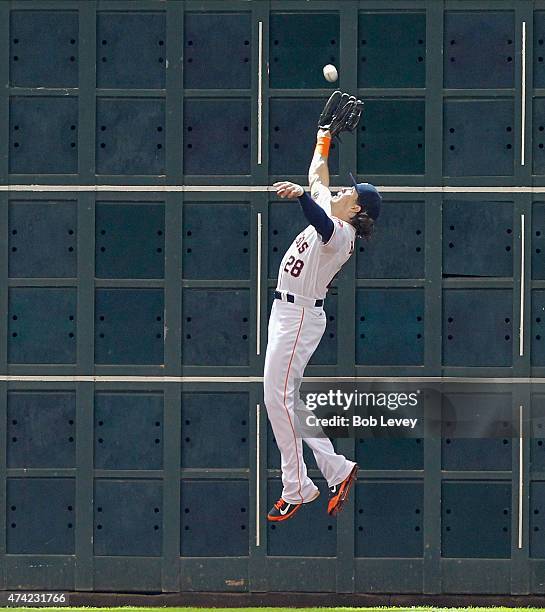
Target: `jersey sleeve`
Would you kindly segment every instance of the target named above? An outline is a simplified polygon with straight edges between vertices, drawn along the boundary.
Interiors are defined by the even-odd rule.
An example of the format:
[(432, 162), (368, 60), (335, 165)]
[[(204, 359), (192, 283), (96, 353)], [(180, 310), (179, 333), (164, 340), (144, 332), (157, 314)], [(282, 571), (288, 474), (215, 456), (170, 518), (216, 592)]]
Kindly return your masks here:
[(332, 196), (329, 188), (324, 185), (318, 181), (315, 181), (312, 186), (311, 191), (311, 196), (321, 208), (325, 211), (328, 216), (331, 216), (331, 198)]
[(298, 198), (304, 214), (307, 219), (314, 227), (320, 235), (324, 243), (330, 239), (334, 230), (334, 224), (332, 218), (305, 192)]
[(346, 255), (352, 252), (354, 246), (355, 236), (354, 228), (350, 224), (335, 217), (332, 217), (334, 228), (333, 233), (328, 241), (323, 244), (321, 247), (330, 252), (341, 252), (346, 251)]

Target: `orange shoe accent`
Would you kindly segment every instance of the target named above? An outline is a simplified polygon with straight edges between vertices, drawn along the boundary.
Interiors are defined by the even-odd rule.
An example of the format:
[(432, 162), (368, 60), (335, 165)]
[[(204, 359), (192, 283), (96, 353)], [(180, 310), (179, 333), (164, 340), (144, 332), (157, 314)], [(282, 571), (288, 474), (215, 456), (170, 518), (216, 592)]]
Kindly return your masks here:
[[(287, 520), (293, 517), (298, 510), (303, 506), (303, 503), (295, 504), (290, 504), (281, 497), (273, 506), (273, 507), (269, 512), (267, 516), (267, 520), (274, 522), (278, 522)], [(283, 514), (282, 509), (287, 505), (292, 505), (293, 507), (290, 511)], [(312, 499), (305, 503), (310, 503), (319, 497), (320, 491), (318, 490)], [(272, 514), (270, 514), (276, 510), (275, 509), (279, 512)]]
[(290, 504), (294, 507), (288, 512), (282, 515), (282, 509), (287, 505), (291, 505), (281, 498), (274, 504), (273, 509), (275, 508), (278, 510), (279, 514), (273, 516), (269, 513), (267, 516), (267, 520), (275, 522), (279, 522), (287, 520), (293, 517), (303, 504)]
[(348, 497), (352, 485), (357, 478), (358, 465), (356, 464), (353, 468), (348, 476), (340, 484), (337, 494), (330, 499), (328, 505), (328, 514), (332, 516), (336, 516), (341, 512)]

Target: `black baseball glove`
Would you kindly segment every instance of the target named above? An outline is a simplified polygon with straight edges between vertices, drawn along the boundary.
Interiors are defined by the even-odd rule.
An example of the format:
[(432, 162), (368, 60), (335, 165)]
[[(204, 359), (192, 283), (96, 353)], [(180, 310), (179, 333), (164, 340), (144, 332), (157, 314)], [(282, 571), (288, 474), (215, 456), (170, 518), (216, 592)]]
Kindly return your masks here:
[(323, 129), (328, 129), (333, 137), (344, 131), (352, 132), (357, 126), (363, 110), (363, 102), (355, 97), (337, 90), (330, 97), (326, 103), (319, 119), (318, 128)]

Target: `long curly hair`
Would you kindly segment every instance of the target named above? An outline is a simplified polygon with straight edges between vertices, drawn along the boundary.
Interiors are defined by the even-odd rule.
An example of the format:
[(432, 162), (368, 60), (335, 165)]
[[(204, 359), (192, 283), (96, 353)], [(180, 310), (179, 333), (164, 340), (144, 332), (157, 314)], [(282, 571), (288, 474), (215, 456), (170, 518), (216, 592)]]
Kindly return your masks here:
[(372, 237), (374, 230), (374, 220), (368, 216), (366, 212), (360, 211), (350, 219), (350, 223), (353, 225), (356, 230), (356, 236), (364, 239), (368, 240)]

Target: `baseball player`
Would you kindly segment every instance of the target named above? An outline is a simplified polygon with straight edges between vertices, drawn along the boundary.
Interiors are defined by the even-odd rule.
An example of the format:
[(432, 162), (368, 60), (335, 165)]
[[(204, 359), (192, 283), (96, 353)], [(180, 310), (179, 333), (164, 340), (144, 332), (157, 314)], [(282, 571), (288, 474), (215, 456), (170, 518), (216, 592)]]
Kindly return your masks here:
[(275, 183), (274, 187), (281, 198), (299, 199), (302, 210), (309, 224), (295, 239), (281, 261), (268, 330), (268, 341), (264, 371), (264, 398), (269, 419), (280, 451), (283, 489), (281, 496), (268, 513), (268, 521), (284, 521), (292, 517), (304, 505), (318, 498), (319, 490), (309, 477), (303, 459), (302, 438), (313, 451), (318, 467), (327, 481), (329, 489), (328, 514), (335, 516), (341, 511), (357, 474), (358, 466), (335, 451), (328, 437), (296, 435), (296, 412), (307, 409), (299, 394), (299, 387), (305, 368), (318, 345), (326, 327), (326, 317), (323, 306), (329, 283), (352, 254), (356, 237), (369, 238), (380, 210), (381, 197), (375, 187), (367, 183), (357, 184), (351, 174), (352, 187), (342, 189), (333, 197), (329, 188), (328, 156), (331, 139), (341, 132), (356, 129), (364, 103), (337, 90), (329, 99), (320, 118), (315, 151), (309, 169), (309, 183), (312, 197), (299, 185), (285, 181)]

